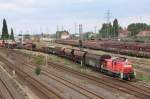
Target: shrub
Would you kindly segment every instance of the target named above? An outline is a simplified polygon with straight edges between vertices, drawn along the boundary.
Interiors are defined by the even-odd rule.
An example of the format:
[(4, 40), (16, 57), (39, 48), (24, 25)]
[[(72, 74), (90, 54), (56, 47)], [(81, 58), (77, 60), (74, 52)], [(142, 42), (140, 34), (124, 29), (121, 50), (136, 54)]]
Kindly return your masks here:
[(40, 75), (41, 71), (41, 68), (39, 67), (38, 66), (35, 70), (35, 74), (38, 75)]

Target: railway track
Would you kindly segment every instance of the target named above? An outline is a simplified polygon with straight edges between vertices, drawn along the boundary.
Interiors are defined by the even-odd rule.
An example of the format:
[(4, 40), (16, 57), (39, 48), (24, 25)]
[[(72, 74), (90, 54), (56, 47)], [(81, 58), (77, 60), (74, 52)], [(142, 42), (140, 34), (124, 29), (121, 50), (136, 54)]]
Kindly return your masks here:
[[(94, 99), (92, 98), (97, 99), (105, 99), (98, 94), (95, 94), (95, 93), (83, 87), (82, 87), (75, 83), (65, 79), (61, 76), (59, 75), (58, 77), (58, 75), (53, 73), (46, 70), (42, 72), (42, 74), (50, 78), (51, 79), (52, 79), (60, 83), (73, 90), (85, 96), (90, 99)], [(23, 61), (19, 60), (20, 64), (24, 65), (22, 66), (30, 67), (31, 70), (36, 69), (34, 67), (28, 64)], [(29, 68), (28, 69), (29, 71)]]
[(56, 93), (45, 85), (45, 84), (33, 77), (29, 74), (17, 67), (6, 59), (1, 56), (0, 57), (1, 61), (3, 61), (12, 71), (14, 66), (16, 69), (16, 74), (24, 78), (26, 78), (24, 79), (28, 82), (40, 92), (45, 95), (48, 97), (46, 98), (55, 99), (61, 99), (61, 96), (58, 95), (58, 93)]
[(144, 99), (148, 99), (150, 98), (150, 94), (148, 93), (150, 93), (150, 89), (147, 88), (143, 86), (141, 87), (142, 86), (138, 86), (131, 84), (130, 84), (126, 82), (121, 83), (112, 78), (113, 79), (101, 78), (85, 74), (75, 70), (71, 69), (59, 64), (53, 62), (49, 62), (49, 65), (55, 68), (59, 69), (64, 70), (71, 73), (84, 77), (85, 77), (90, 80), (94, 81), (100, 84), (105, 84), (103, 85), (109, 86), (113, 88), (117, 89), (126, 93), (136, 96), (138, 98)]
[(132, 95), (136, 96), (137, 98), (146, 99), (150, 99), (150, 95), (149, 92), (150, 94), (150, 89), (146, 88), (146, 87), (144, 88), (139, 86), (135, 86), (132, 84), (131, 84), (124, 82), (123, 83), (119, 81), (114, 80), (116, 79), (112, 80), (114, 79), (109, 79), (101, 77), (97, 77), (86, 74), (72, 69), (64, 66), (57, 63), (51, 62), (49, 62), (49, 65), (54, 67), (55, 68), (59, 69), (64, 70), (73, 74), (80, 75), (78, 76), (84, 77), (88, 79), (96, 82), (100, 84), (105, 84), (103, 85), (109, 86), (111, 87), (119, 90), (129, 94)]
[(0, 99), (16, 99), (10, 90), (6, 83), (0, 78)]
[[(49, 65), (53, 66), (53, 67), (58, 69), (62, 69), (66, 71), (67, 69), (67, 72), (70, 72), (75, 74), (78, 75), (80, 74), (80, 77), (82, 74), (82, 76), (94, 81), (99, 82), (97, 83), (101, 83), (105, 85), (110, 86), (114, 88), (127, 93), (135, 96), (139, 98), (148, 99), (149, 99), (150, 95), (149, 96), (150, 90), (150, 89), (149, 89), (146, 87), (142, 86), (138, 86), (131, 84), (126, 81), (123, 81), (123, 83), (118, 82), (118, 80), (114, 80), (114, 78), (110, 79), (112, 78), (104, 76), (105, 78), (109, 78), (107, 79), (101, 78), (97, 78), (96, 76), (96, 78), (92, 76), (86, 75), (84, 73), (84, 76), (81, 72), (75, 71), (71, 69), (65, 67), (59, 64), (53, 63), (54, 62), (49, 62)], [(105, 82), (100, 82), (103, 81)], [(109, 83), (111, 82), (112, 84)]]
[[(94, 93), (94, 92), (87, 89), (82, 86), (80, 86), (76, 83), (65, 79), (64, 77), (57, 74), (49, 71), (49, 69), (44, 69), (46, 70), (42, 71), (42, 74), (50, 78), (51, 79), (53, 79), (58, 82), (62, 84), (71, 89), (72, 89), (77, 92), (89, 98), (90, 99), (94, 99), (92, 98), (97, 99), (105, 99), (98, 94)], [(22, 65), (26, 66), (32, 69), (32, 70), (35, 69), (32, 65), (27, 64), (23, 61), (21, 62), (20, 60), (21, 64), (24, 64)]]

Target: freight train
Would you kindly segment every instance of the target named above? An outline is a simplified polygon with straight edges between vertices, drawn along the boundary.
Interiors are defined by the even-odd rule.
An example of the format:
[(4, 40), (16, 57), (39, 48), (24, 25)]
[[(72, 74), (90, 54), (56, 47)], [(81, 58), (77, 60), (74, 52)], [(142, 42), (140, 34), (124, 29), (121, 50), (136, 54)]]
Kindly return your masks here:
[(95, 68), (101, 72), (107, 74), (111, 75), (112, 76), (122, 78), (120, 79), (130, 80), (135, 78), (136, 73), (135, 73), (131, 63), (127, 58), (123, 57), (112, 57), (109, 55), (99, 55), (90, 53), (86, 51), (84, 51), (77, 49), (61, 47), (51, 46), (47, 47), (43, 47), (39, 49), (33, 49), (34, 51), (38, 51), (50, 54), (54, 54), (59, 56), (64, 57), (78, 63), (80, 63), (86, 66), (90, 66)]
[(73, 61), (73, 62), (80, 63), (83, 65), (88, 66), (90, 66), (97, 69), (100, 72), (107, 74), (111, 75), (109, 76), (118, 77), (122, 79), (129, 80), (130, 80), (135, 78), (136, 74), (133, 68), (131, 63), (127, 58), (123, 57), (112, 57), (109, 55), (99, 55), (90, 53), (86, 51), (83, 51), (79, 49), (69, 48), (55, 46), (51, 46), (45, 47), (37, 48), (35, 44), (32, 43), (20, 44), (19, 43), (14, 45), (17, 45), (12, 47), (14, 48), (30, 50), (34, 51), (41, 52), (49, 54), (52, 54), (69, 59)]
[(0, 47), (11, 48), (15, 48), (17, 44), (14, 40), (0, 40)]
[(90, 41), (92, 40), (88, 41), (82, 41), (82, 44), (79, 44), (81, 43), (77, 40), (56, 40), (55, 42), (60, 44), (64, 44), (74, 46), (80, 47), (78, 46), (82, 45), (82, 47), (87, 48), (98, 50), (102, 50), (104, 51), (111, 52), (124, 55), (134, 56), (139, 57), (150, 58), (150, 43), (143, 43), (131, 42), (127, 42), (111, 41)]

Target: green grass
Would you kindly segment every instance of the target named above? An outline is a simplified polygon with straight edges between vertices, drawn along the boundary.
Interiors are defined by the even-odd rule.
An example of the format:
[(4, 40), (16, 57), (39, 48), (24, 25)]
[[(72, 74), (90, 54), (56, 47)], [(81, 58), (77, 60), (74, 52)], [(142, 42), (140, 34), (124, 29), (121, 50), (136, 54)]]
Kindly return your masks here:
[(137, 69), (140, 68), (138, 64), (133, 64), (132, 66)]
[(84, 80), (81, 80), (81, 84), (85, 84), (84, 85), (88, 84), (88, 82)]
[(139, 80), (142, 81), (146, 82), (150, 82), (150, 77), (144, 75), (140, 75)]

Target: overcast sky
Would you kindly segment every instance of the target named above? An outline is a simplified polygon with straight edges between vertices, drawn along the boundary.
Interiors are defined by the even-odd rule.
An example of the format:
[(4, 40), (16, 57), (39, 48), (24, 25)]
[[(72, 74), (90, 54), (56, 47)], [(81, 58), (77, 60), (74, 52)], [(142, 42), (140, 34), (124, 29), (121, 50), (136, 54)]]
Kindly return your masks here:
[(0, 0), (0, 18), (1, 22), (0, 25), (0, 29), (2, 26), (2, 22), (3, 18), (6, 18), (9, 30), (12, 26), (14, 28), (15, 32), (19, 33), (20, 31), (27, 32), (36, 33), (40, 33), (40, 31), (46, 32), (53, 33), (57, 30), (56, 26), (59, 25), (59, 29), (61, 30), (63, 25), (65, 29), (69, 30), (73, 33), (75, 31), (74, 26), (75, 22), (77, 24), (82, 23), (84, 28), (84, 31), (94, 31), (95, 26), (99, 27), (96, 29), (100, 28), (102, 23), (107, 21), (106, 20), (105, 18), (107, 10), (109, 9), (111, 13), (111, 22), (114, 18), (118, 18), (119, 24), (123, 26), (123, 27), (127, 26), (127, 24), (134, 22), (145, 22), (149, 24), (150, 22), (150, 0)]

